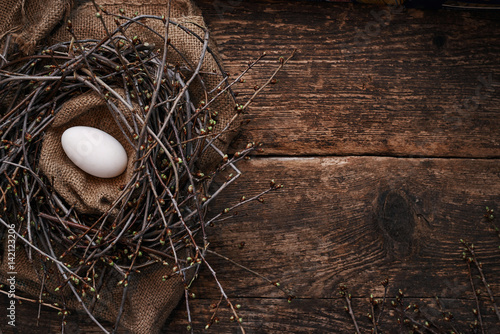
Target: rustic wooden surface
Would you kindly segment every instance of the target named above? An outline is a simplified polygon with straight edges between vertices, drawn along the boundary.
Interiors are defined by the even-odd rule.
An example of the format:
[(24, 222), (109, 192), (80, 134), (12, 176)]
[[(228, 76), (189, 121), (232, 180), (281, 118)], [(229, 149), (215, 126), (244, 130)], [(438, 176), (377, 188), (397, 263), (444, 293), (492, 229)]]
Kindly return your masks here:
[[(500, 241), (489, 222), (482, 219), (486, 205), (500, 210), (500, 17), (499, 13), (407, 10), (391, 9), (390, 20), (377, 21), (370, 11), (380, 14), (381, 7), (309, 2), (271, 1), (219, 1), (197, 0), (218, 45), (228, 72), (235, 75), (265, 50), (267, 57), (237, 90), (242, 101), (252, 93), (252, 87), (262, 83), (276, 65), (278, 57), (297, 49), (296, 56), (279, 76), (279, 83), (258, 98), (245, 117), (249, 121), (232, 147), (233, 153), (249, 141), (264, 142), (265, 152), (240, 166), (244, 175), (212, 209), (217, 212), (243, 195), (255, 194), (267, 187), (270, 178), (286, 185), (282, 191), (266, 196), (264, 204), (254, 203), (240, 210), (237, 216), (210, 229), (213, 250), (259, 272), (292, 292), (297, 297), (289, 304), (285, 295), (273, 286), (220, 258), (213, 256), (209, 259), (231, 299), (240, 305), (246, 333), (353, 333), (355, 328), (338, 293), (338, 285), (345, 282), (353, 296), (353, 305), (362, 333), (370, 333), (368, 295), (383, 296), (382, 280), (389, 278), (389, 297), (394, 298), (399, 288), (403, 290), (408, 301), (416, 301), (442, 329), (451, 330), (451, 324), (443, 322), (434, 298), (439, 297), (445, 310), (454, 313), (453, 325), (461, 332), (469, 334), (475, 305), (466, 263), (461, 259), (460, 238), (474, 243), (489, 284), (496, 297), (500, 301)], [(217, 288), (208, 271), (202, 271), (193, 288), (197, 298), (191, 301), (194, 331), (201, 334), (211, 314), (210, 305), (220, 299)], [(37, 313), (37, 306), (25, 304), (18, 311), (18, 333), (56, 333), (61, 324), (55, 312), (43, 308), (39, 327), (33, 329), (32, 321)], [(476, 285), (483, 290), (480, 298), (486, 333), (500, 333), (500, 324), (480, 283), (475, 276)], [(169, 318), (163, 329), (164, 333), (186, 333), (186, 306), (181, 303)], [(84, 316), (73, 315), (67, 324), (70, 333), (100, 333)], [(220, 324), (207, 331), (214, 333), (240, 333), (238, 327), (223, 310)], [(401, 328), (389, 307), (381, 321), (385, 333), (397, 333)], [(356, 33), (365, 30), (371, 35), (364, 39), (357, 38)]]
[[(500, 157), (500, 144), (495, 136), (491, 136), (500, 126), (498, 114), (500, 70), (498, 56), (500, 52), (499, 13), (487, 15), (471, 12), (431, 11), (390, 9), (390, 19), (373, 28), (377, 22), (371, 12), (379, 16), (383, 8), (361, 6), (322, 4), (307, 2), (280, 2), (260, 1), (249, 4), (241, 3), (232, 10), (215, 11), (209, 2), (200, 2), (214, 35), (218, 42), (229, 73), (236, 74), (243, 69), (247, 60), (255, 58), (265, 50), (269, 55), (264, 69), (270, 69), (278, 57), (297, 49), (297, 55), (280, 78), (280, 85), (270, 92), (253, 107), (247, 118), (252, 120), (234, 147), (240, 147), (249, 141), (264, 142), (267, 154), (283, 156), (296, 155), (358, 155), (468, 157)], [(479, 93), (484, 95), (477, 105), (466, 101), (476, 96), (476, 89), (480, 82), (477, 76), (491, 76), (494, 83), (488, 92), (482, 88)], [(263, 81), (265, 70), (247, 80), (247, 89)], [(366, 39), (356, 36), (360, 30)]]

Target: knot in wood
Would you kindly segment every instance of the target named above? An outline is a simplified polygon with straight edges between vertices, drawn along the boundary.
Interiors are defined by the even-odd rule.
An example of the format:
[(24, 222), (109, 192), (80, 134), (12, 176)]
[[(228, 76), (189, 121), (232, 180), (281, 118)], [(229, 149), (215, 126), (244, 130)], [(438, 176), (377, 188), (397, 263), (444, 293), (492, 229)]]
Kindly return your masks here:
[(378, 226), (382, 232), (384, 239), (384, 247), (388, 252), (393, 254), (398, 257), (409, 256), (414, 245), (415, 219), (406, 195), (398, 191), (389, 190), (380, 194), (378, 201), (377, 220)]

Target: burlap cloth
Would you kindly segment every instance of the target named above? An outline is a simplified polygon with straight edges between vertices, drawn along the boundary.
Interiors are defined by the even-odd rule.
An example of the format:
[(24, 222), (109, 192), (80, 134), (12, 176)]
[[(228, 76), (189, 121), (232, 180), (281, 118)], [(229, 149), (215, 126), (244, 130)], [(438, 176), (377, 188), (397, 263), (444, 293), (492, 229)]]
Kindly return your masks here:
[(70, 10), (72, 2), (69, 0), (0, 0), (0, 38), (4, 38), (11, 32), (18, 46), (27, 53), (31, 53), (34, 49), (37, 43), (46, 37)]
[[(39, 166), (44, 173), (51, 178), (50, 182), (59, 194), (79, 212), (91, 214), (98, 214), (105, 211), (120, 193), (120, 187), (126, 185), (132, 176), (134, 167), (135, 149), (131, 146), (110, 112), (105, 101), (95, 92), (91, 91), (71, 99), (62, 106), (50, 128), (45, 135), (41, 153)], [(64, 152), (61, 143), (61, 137), (64, 131), (72, 126), (87, 126), (97, 128), (109, 134), (118, 140), (126, 150), (128, 160), (127, 170), (119, 176), (107, 179), (99, 178), (83, 172), (75, 165), (71, 161)], [(113, 103), (117, 106), (127, 119), (131, 122), (131, 112), (116, 99), (112, 98)], [(123, 94), (122, 90), (116, 88), (117, 93)], [(134, 113), (139, 107), (134, 104)]]
[[(71, 99), (60, 108), (51, 127), (46, 132), (40, 156), (40, 168), (50, 181), (53, 188), (64, 200), (78, 212), (88, 214), (98, 214), (107, 210), (109, 206), (120, 194), (120, 186), (125, 185), (132, 175), (132, 164), (135, 153), (120, 130), (105, 103), (97, 94), (89, 92)], [(2, 42), (10, 32), (20, 49), (27, 53), (31, 52), (39, 45), (49, 45), (72, 39), (63, 23), (68, 17), (71, 21), (75, 35), (80, 39), (90, 38), (99, 39), (105, 36), (105, 30), (96, 16), (96, 10), (91, 2), (79, 1), (74, 3), (66, 0), (0, 0), (0, 13), (3, 19), (0, 23), (0, 38)], [(120, 325), (132, 333), (157, 334), (169, 314), (178, 303), (184, 292), (184, 283), (178, 275), (163, 282), (162, 276), (171, 272), (171, 268), (160, 265), (153, 265), (131, 276), (124, 312)], [(91, 126), (104, 130), (116, 138), (125, 148), (129, 157), (128, 169), (119, 177), (105, 180), (93, 177), (81, 171), (66, 157), (60, 143), (60, 138), (65, 129), (78, 125)], [(38, 299), (44, 268), (50, 273), (45, 280), (45, 302), (57, 302), (71, 309), (83, 310), (68, 288), (53, 292), (60, 283), (54, 265), (44, 261), (34, 252), (33, 261), (29, 261), (24, 251), (18, 251), (16, 255), (17, 289)], [(100, 299), (93, 310), (96, 317), (114, 322), (122, 299), (122, 288), (115, 285), (120, 278), (108, 273), (100, 292)], [(97, 2), (109, 12), (118, 13), (121, 8), (127, 16), (133, 17), (136, 11), (140, 14), (167, 15), (167, 0), (105, 0)], [(199, 9), (188, 0), (174, 0), (171, 5), (171, 18), (202, 36), (205, 24)], [(170, 25), (169, 36), (172, 42), (188, 59), (192, 68), (196, 67), (202, 48), (202, 43), (193, 36), (187, 34), (175, 25)], [(234, 99), (229, 94), (221, 96), (211, 108), (220, 112), (216, 132), (234, 115)], [(221, 73), (213, 56), (207, 53), (202, 68), (204, 82), (208, 90), (215, 88), (221, 77), (210, 73)], [(138, 35), (141, 40), (162, 47), (163, 41), (145, 29), (136, 26), (128, 30), (128, 36)], [(199, 168), (209, 169), (219, 158), (213, 149), (200, 158)], [(194, 86), (189, 92), (195, 103), (205, 98), (198, 86)], [(233, 132), (229, 132), (217, 141), (217, 146), (225, 151)], [(0, 267), (0, 283), (6, 283), (7, 259), (3, 258)], [(147, 19), (146, 23), (159, 32), (164, 32), (163, 23)], [(169, 62), (186, 62), (170, 51)], [(131, 114), (117, 101), (113, 101), (129, 120)], [(112, 18), (102, 15), (108, 25), (112, 30), (115, 26)], [(215, 51), (215, 45), (211, 40), (209, 46)]]

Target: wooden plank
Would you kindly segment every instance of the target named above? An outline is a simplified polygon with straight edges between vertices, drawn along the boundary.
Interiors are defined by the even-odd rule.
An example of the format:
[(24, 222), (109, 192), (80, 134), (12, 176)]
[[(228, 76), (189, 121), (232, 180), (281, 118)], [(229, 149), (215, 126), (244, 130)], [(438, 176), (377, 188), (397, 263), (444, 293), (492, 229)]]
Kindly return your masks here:
[[(355, 309), (359, 317), (366, 313), (366, 298), (370, 293), (382, 297), (383, 288), (379, 283), (387, 277), (390, 281), (389, 296), (394, 297), (400, 288), (408, 298), (422, 299), (431, 313), (434, 295), (449, 301), (444, 304), (456, 314), (457, 327), (466, 328), (473, 319), (470, 311), (475, 305), (466, 264), (461, 258), (460, 238), (474, 243), (488, 282), (498, 300), (500, 296), (499, 240), (490, 223), (482, 219), (486, 205), (498, 212), (500, 200), (500, 164), (494, 159), (408, 159), (380, 157), (333, 157), (328, 158), (263, 158), (251, 160), (241, 165), (244, 174), (214, 206), (212, 213), (219, 212), (242, 195), (253, 195), (266, 188), (272, 177), (286, 186), (282, 191), (265, 196), (265, 204), (255, 203), (240, 210), (233, 219), (218, 223), (210, 230), (211, 249), (259, 272), (292, 292), (298, 298), (289, 305), (284, 294), (275, 287), (226, 261), (214, 256), (208, 258), (232, 302), (242, 304), (242, 315), (249, 321), (250, 333), (287, 333), (298, 327), (297, 333), (321, 333), (344, 327), (352, 332), (351, 324), (343, 312), (343, 303), (337, 293), (339, 283), (346, 283), (355, 297), (360, 298)], [(192, 290), (200, 298), (192, 300), (195, 327), (200, 333), (210, 316), (209, 304), (219, 301), (218, 289), (207, 269), (202, 271)], [(491, 334), (499, 324), (474, 270), (474, 279), (478, 288), (482, 289), (481, 307)], [(181, 305), (170, 317), (164, 332), (182, 333), (186, 326), (186, 315)], [(216, 333), (237, 333), (237, 326), (228, 322), (225, 309), (222, 314), (223, 323)], [(92, 325), (85, 321), (85, 332), (92, 333)], [(369, 328), (365, 318), (363, 328)], [(55, 326), (53, 318), (49, 328)]]
[[(344, 303), (340, 298), (314, 299), (296, 299), (290, 305), (284, 299), (268, 298), (241, 299), (241, 315), (244, 319), (245, 330), (248, 334), (255, 333), (354, 333), (354, 326), (348, 314), (343, 311)], [(449, 323), (442, 320), (434, 298), (421, 298), (417, 299), (407, 298), (406, 303), (417, 303), (424, 312), (437, 319), (435, 323), (442, 328), (451, 329), (452, 325), (461, 330), (468, 333), (468, 326), (476, 320), (472, 313), (473, 303), (468, 300), (442, 299), (443, 309), (452, 313), (455, 319), (466, 320), (462, 323), (457, 321)], [(238, 333), (236, 324), (229, 320), (230, 314), (225, 311), (220, 314), (220, 323), (212, 326), (208, 332), (204, 329), (211, 316), (211, 306), (212, 300), (202, 298), (191, 301), (195, 321), (193, 325), (195, 333)], [(16, 331), (2, 328), (4, 334), (17, 333), (25, 333), (40, 334), (60, 332), (61, 320), (53, 312), (42, 309), (40, 323), (37, 327), (33, 322), (25, 321), (17, 324)], [(66, 326), (66, 333), (102, 334), (85, 316), (71, 315)], [(363, 333), (369, 333), (372, 326), (366, 315), (370, 310), (370, 305), (367, 298), (353, 297), (353, 304), (357, 322)], [(163, 333), (189, 333), (186, 329), (186, 313), (183, 309), (184, 305), (180, 305), (175, 311), (164, 329)], [(383, 314), (379, 329), (389, 333), (393, 332), (399, 328), (395, 312), (388, 306)], [(23, 305), (18, 316), (33, 319), (38, 312), (37, 307), (32, 305)], [(495, 333), (496, 328), (490, 325), (496, 323), (491, 313), (486, 313), (485, 320), (486, 333)], [(117, 331), (122, 334), (126, 331)], [(5, 304), (0, 303), (2, 308)], [(395, 299), (391, 298), (388, 302)]]
[[(388, 295), (394, 296), (401, 288), (409, 298), (431, 298), (436, 296), (453, 300), (466, 300), (468, 307), (461, 312), (469, 312), (474, 304), (466, 265), (461, 258), (460, 238), (477, 243), (477, 251), (489, 283), (496, 296), (500, 295), (499, 240), (489, 223), (482, 219), (486, 205), (497, 209), (500, 198), (500, 165), (494, 160), (440, 159), (411, 159), (360, 157), (340, 158), (278, 158), (256, 159), (243, 166), (245, 174), (227, 194), (225, 200), (236, 200), (242, 195), (254, 194), (266, 187), (271, 177), (287, 185), (282, 192), (266, 196), (264, 205), (258, 203), (241, 210), (234, 220), (217, 224), (210, 236), (213, 250), (257, 271), (274, 281), (278, 281), (301, 299), (312, 299), (312, 303), (336, 297), (339, 283), (347, 283), (354, 296), (382, 295), (382, 286), (378, 283), (388, 276), (391, 283)], [(254, 298), (281, 298), (284, 304), (262, 309), (259, 314), (251, 313), (251, 317), (262, 317), (262, 321), (284, 326), (288, 306), (282, 293), (266, 282), (223, 260), (213, 257), (211, 261), (225, 290), (236, 302), (251, 303)], [(203, 271), (193, 291), (203, 298), (211, 298), (212, 303), (218, 301), (218, 291), (208, 271)], [(301, 320), (321, 316), (308, 306), (292, 308)], [(490, 318), (489, 329), (500, 325), (497, 318)], [(464, 326), (471, 318), (456, 319)], [(242, 242), (246, 242), (243, 250), (237, 246)], [(224, 208), (219, 200), (217, 211)], [(339, 313), (343, 309), (337, 308), (331, 313)], [(488, 309), (485, 314), (494, 314)], [(312, 333), (315, 327), (308, 327)]]
[(257, 100), (244, 119), (251, 120), (232, 149), (237, 150), (250, 141), (264, 142), (266, 155), (362, 155), (460, 157), (500, 157), (500, 151), (500, 43), (500, 21), (497, 12), (433, 11), (390, 9), (374, 6), (292, 1), (216, 1), (198, 0), (229, 73), (234, 75), (241, 72), (249, 61), (264, 52), (268, 54), (261, 66), (247, 77), (245, 84), (236, 88), (243, 102), (253, 91), (253, 86), (262, 84), (275, 66), (279, 56), (287, 56), (295, 48), (298, 53), (279, 77), (279, 83)]
[[(354, 326), (348, 314), (343, 311), (344, 303), (340, 298), (314, 299), (297, 299), (290, 305), (284, 299), (266, 298), (242, 299), (241, 315), (244, 319), (246, 333), (354, 333)], [(422, 310), (437, 319), (436, 324), (442, 328), (452, 329), (452, 325), (467, 332), (467, 327), (474, 322), (475, 318), (471, 311), (474, 306), (469, 300), (442, 299), (443, 309), (452, 313), (455, 319), (466, 320), (462, 322), (455, 321), (451, 324), (442, 320), (435, 309), (439, 309), (434, 298), (406, 298), (406, 304), (417, 302)], [(220, 314), (220, 323), (212, 326), (209, 331), (203, 331), (211, 316), (211, 306), (212, 300), (202, 298), (191, 301), (195, 321), (193, 325), (195, 333), (207, 332), (216, 333), (238, 333), (235, 323), (229, 320), (230, 314), (225, 311)], [(39, 326), (32, 322), (25, 321), (18, 323), (15, 330), (8, 328), (2, 328), (3, 333), (29, 333), (36, 334), (60, 332), (61, 320), (54, 312), (42, 309)], [(100, 334), (103, 333), (85, 317), (74, 314), (69, 316), (65, 331), (71, 333)], [(364, 333), (369, 333), (372, 326), (366, 315), (370, 310), (369, 299), (354, 297), (353, 302), (354, 309), (358, 324)], [(189, 333), (186, 329), (186, 313), (183, 309), (184, 305), (180, 305), (174, 312), (164, 328), (163, 333)], [(389, 333), (399, 328), (395, 312), (388, 306), (383, 314), (379, 329)], [(18, 315), (27, 319), (34, 319), (34, 315), (38, 314), (37, 306), (24, 304)], [(485, 320), (486, 333), (495, 333), (496, 328), (490, 325), (496, 323), (491, 313), (486, 313)], [(107, 328), (111, 328), (111, 324), (107, 324)], [(0, 302), (1, 308), (5, 305)], [(126, 331), (117, 331), (122, 334)], [(395, 298), (391, 298), (388, 303)]]
[[(275, 179), (286, 186), (281, 192), (266, 196), (266, 205), (256, 203), (241, 210), (232, 221), (218, 225), (212, 230), (211, 241), (215, 250), (266, 274), (273, 280), (278, 280), (293, 289), (296, 295), (312, 298), (330, 298), (339, 283), (352, 280), (359, 283), (352, 286), (360, 293), (367, 294), (370, 290), (368, 282), (380, 282), (387, 274), (400, 284), (399, 288), (411, 291), (411, 297), (429, 296), (432, 290), (446, 298), (459, 297), (467, 288), (467, 279), (457, 283), (457, 275), (466, 271), (466, 266), (462, 264), (459, 240), (463, 238), (475, 243), (479, 242), (478, 251), (493, 280), (490, 284), (500, 293), (500, 282), (495, 278), (500, 273), (498, 248), (500, 241), (483, 217), (486, 205), (496, 210), (500, 199), (500, 165), (497, 160), (479, 159), (408, 159), (380, 157), (325, 158), (271, 158), (251, 160), (242, 167), (244, 174), (235, 186), (217, 204), (215, 211), (222, 210), (227, 203), (238, 200), (241, 195), (249, 196), (268, 186), (269, 179)], [(275, 288), (263, 283), (257, 278), (248, 277), (241, 269), (229, 266), (220, 260), (228, 286), (236, 286), (238, 296), (281, 296)], [(236, 245), (245, 241), (245, 248), (241, 250)], [(243, 276), (246, 284), (237, 284)], [(199, 294), (204, 295), (210, 292), (202, 290)]]
[[(243, 318), (246, 332), (250, 334), (271, 333), (316, 333), (320, 334), (331, 333), (355, 333), (355, 327), (349, 315), (343, 309), (345, 304), (340, 298), (314, 299), (296, 299), (289, 305), (284, 299), (264, 298), (242, 299), (241, 314)], [(465, 333), (470, 332), (470, 325), (474, 322), (475, 318), (472, 312), (473, 305), (472, 301), (454, 300), (441, 300), (444, 310), (452, 313), (455, 319), (460, 319), (460, 321), (447, 322), (443, 320), (438, 307), (434, 298), (425, 298), (413, 299), (407, 298), (405, 304), (417, 303), (423, 312), (429, 314), (429, 318), (438, 319), (434, 322), (439, 328), (451, 331), (454, 326)], [(354, 312), (359, 326), (362, 333), (371, 333), (372, 325), (366, 314), (370, 312), (370, 304), (368, 298), (359, 298), (353, 297)], [(205, 323), (197, 321), (193, 326), (196, 333), (239, 333), (234, 322), (229, 320), (230, 315), (227, 311), (220, 315), (220, 323), (212, 326), (209, 331), (204, 331)], [(387, 305), (380, 324), (379, 330), (384, 333), (409, 333), (408, 329), (399, 331), (400, 326), (397, 321), (397, 313)], [(186, 313), (181, 307), (175, 311), (173, 322), (168, 324), (165, 330), (166, 333), (188, 333), (185, 328)], [(210, 300), (203, 299), (192, 302), (196, 318), (203, 318), (207, 323), (211, 316)], [(494, 318), (489, 312), (485, 320), (485, 333), (498, 333)]]

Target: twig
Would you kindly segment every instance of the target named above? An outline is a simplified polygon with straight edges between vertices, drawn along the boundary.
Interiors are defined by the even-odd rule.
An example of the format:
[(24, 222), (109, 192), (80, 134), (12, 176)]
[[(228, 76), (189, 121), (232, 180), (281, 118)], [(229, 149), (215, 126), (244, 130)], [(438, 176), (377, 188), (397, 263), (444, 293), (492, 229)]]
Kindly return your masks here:
[(498, 320), (500, 320), (500, 312), (497, 305), (496, 304), (494, 296), (487, 281), (482, 268), (482, 264), (477, 260), (477, 257), (474, 249), (474, 245), (468, 243), (463, 240), (459, 240), (466, 248), (472, 256), (473, 257), (467, 258), (468, 263), (473, 262), (475, 265), (480, 275), (483, 284), (488, 294), (489, 298), (491, 302)]
[[(45, 306), (56, 310), (61, 311), (62, 309), (52, 304), (47, 303), (38, 301), (33, 299), (28, 298), (19, 296), (20, 295), (15, 295), (15, 297), (16, 299), (28, 302), (30, 302)], [(4, 294), (5, 295), (9, 295), (9, 293), (0, 289), (0, 293)]]
[(211, 250), (210, 249), (206, 249), (206, 253), (212, 254), (223, 259), (240, 268), (245, 270), (267, 282), (278, 288), (281, 291), (289, 298), (295, 298), (295, 296), (291, 294), (288, 290), (284, 289), (278, 282), (270, 280), (270, 279), (255, 271), (234, 261), (227, 257)]
[(356, 332), (357, 334), (361, 334), (353, 309), (351, 301), (352, 296), (351, 295), (348, 291), (346, 285), (340, 283), (339, 288), (339, 294), (343, 297), (346, 302), (346, 310), (347, 312), (350, 316), (355, 327)]

